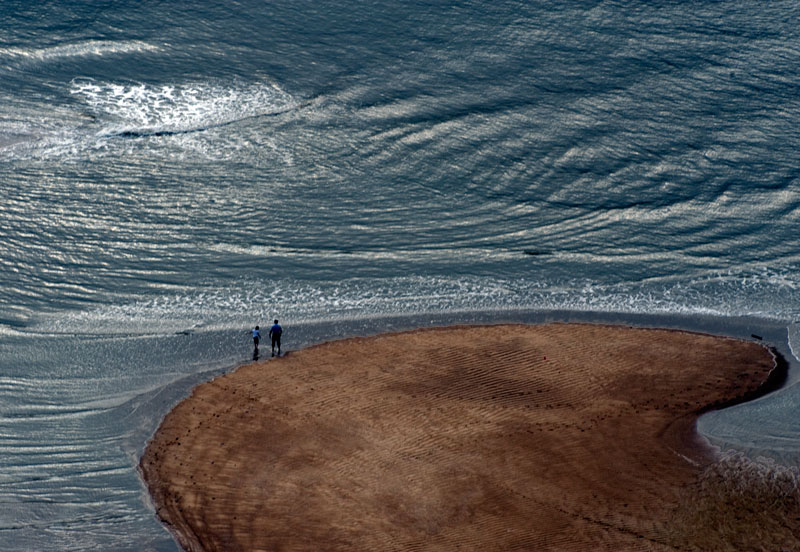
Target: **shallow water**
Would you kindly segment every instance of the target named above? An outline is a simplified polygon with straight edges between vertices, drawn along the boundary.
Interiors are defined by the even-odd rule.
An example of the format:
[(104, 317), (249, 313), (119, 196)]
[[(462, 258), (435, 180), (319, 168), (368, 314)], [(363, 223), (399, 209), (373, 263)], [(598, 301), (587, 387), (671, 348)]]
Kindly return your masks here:
[[(543, 4), (477, 1), (462, 3), (198, 2), (189, 10), (163, 3), (73, 1), (38, 5), (11, 0), (0, 13), (0, 243), (0, 503), (0, 544), (19, 550), (175, 550), (171, 538), (156, 521), (135, 471), (137, 455), (162, 416), (192, 385), (249, 359), (248, 328), (280, 317), (289, 349), (340, 336), (458, 321), (585, 319), (683, 327), (745, 337), (759, 335), (789, 356), (800, 349), (800, 256), (797, 237), (800, 197), (797, 5), (793, 2), (655, 5), (643, 2)], [(793, 461), (800, 441), (794, 417), (800, 398), (792, 385), (770, 397), (705, 417), (700, 428), (715, 443)]]

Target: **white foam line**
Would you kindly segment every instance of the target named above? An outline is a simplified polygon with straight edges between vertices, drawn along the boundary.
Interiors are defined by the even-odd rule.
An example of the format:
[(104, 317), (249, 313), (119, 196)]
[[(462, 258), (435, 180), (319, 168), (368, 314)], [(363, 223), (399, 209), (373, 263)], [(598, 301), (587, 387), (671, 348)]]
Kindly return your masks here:
[(92, 40), (90, 41), (72, 44), (67, 44), (38, 49), (6, 48), (0, 48), (0, 55), (42, 62), (72, 57), (99, 56), (109, 54), (132, 53), (136, 52), (157, 51), (162, 48), (142, 41), (117, 42), (113, 41)]
[(800, 363), (800, 323), (794, 323), (789, 325), (787, 329), (787, 337), (790, 351), (796, 360)]

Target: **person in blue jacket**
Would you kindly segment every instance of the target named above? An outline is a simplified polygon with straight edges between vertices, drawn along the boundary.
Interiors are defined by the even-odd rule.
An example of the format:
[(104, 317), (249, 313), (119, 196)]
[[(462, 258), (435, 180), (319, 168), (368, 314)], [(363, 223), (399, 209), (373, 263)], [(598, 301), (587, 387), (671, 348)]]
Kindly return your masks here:
[(282, 327), (278, 324), (278, 320), (274, 319), (274, 324), (269, 331), (269, 336), (271, 337), (272, 349), (272, 356), (275, 356), (275, 349), (277, 345), (278, 356), (280, 356), (281, 347), (281, 343)]
[(255, 326), (255, 327), (252, 331), (252, 335), (255, 349), (259, 349), (258, 348), (260, 340), (260, 331), (259, 326)]

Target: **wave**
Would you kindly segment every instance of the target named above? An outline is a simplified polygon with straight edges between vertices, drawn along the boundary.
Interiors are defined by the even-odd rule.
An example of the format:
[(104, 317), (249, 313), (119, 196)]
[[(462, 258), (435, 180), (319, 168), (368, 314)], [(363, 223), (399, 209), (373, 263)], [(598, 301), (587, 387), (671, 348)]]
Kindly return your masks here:
[(129, 129), (111, 130), (99, 135), (107, 137), (134, 138), (152, 137), (173, 136), (203, 132), (229, 126), (250, 119), (255, 119), (263, 117), (274, 117), (291, 111), (294, 107), (288, 107), (285, 109), (242, 118), (193, 128), (176, 129), (172, 130), (168, 129)]
[[(4, 157), (50, 162), (54, 159), (62, 161), (79, 161), (87, 158), (114, 157), (131, 154), (147, 157), (162, 155), (170, 156), (197, 155), (207, 159), (230, 158), (250, 148), (258, 151), (261, 155), (251, 157), (257, 161), (265, 157), (262, 152), (276, 149), (271, 136), (252, 132), (245, 138), (216, 133), (206, 139), (199, 139), (205, 133), (264, 118), (276, 117), (309, 104), (298, 101), (271, 82), (233, 82), (211, 81), (181, 84), (152, 85), (134, 82), (106, 82), (84, 77), (72, 79), (68, 93), (75, 100), (64, 106), (46, 106), (46, 111), (15, 113), (17, 120), (13, 129), (6, 129), (7, 135), (0, 133), (0, 151)], [(145, 146), (127, 146), (122, 138), (167, 138), (185, 136), (187, 140), (155, 141)]]
[(269, 83), (242, 83), (226, 84), (209, 82), (154, 86), (141, 83), (107, 83), (85, 78), (73, 79), (71, 93), (86, 105), (103, 127), (96, 134), (100, 137), (166, 136), (190, 133), (217, 128), (250, 118), (279, 115), (297, 106), (297, 102), (276, 85)]
[(290, 318), (294, 323), (327, 321), (383, 316), (474, 311), (500, 311), (527, 310), (635, 314), (692, 315), (723, 317), (752, 317), (788, 323), (800, 317), (800, 307), (794, 299), (800, 280), (787, 281), (796, 271), (788, 268), (713, 275), (690, 281), (627, 282), (607, 284), (586, 280), (551, 282), (529, 279), (501, 279), (472, 276), (452, 277), (428, 277), (418, 276), (377, 279), (366, 278), (310, 284), (288, 279), (276, 281), (244, 280), (235, 285), (213, 286), (177, 294), (145, 298), (122, 304), (100, 306), (84, 311), (63, 313), (52, 319), (31, 325), (31, 331), (47, 328), (47, 332), (62, 333), (145, 335), (179, 333), (247, 327), (252, 321)]
[(32, 135), (24, 133), (6, 132), (0, 132), (0, 149), (9, 148), (15, 146), (19, 144), (23, 144), (33, 139)]
[(45, 62), (58, 61), (67, 58), (94, 56), (101, 56), (113, 54), (123, 54), (160, 51), (161, 47), (141, 41), (125, 41), (121, 42), (115, 41), (91, 40), (36, 49), (26, 48), (0, 48), (0, 56), (5, 56), (12, 61)]
[(794, 323), (789, 326), (788, 331), (788, 340), (789, 346), (793, 356), (800, 362), (800, 323)]

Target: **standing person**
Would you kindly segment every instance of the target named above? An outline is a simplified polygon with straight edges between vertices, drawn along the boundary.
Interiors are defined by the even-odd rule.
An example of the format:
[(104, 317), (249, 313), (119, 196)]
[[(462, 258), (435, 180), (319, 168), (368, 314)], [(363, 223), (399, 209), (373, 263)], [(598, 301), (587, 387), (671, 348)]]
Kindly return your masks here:
[(275, 356), (275, 348), (277, 344), (278, 356), (280, 356), (282, 327), (278, 324), (278, 320), (274, 319), (274, 324), (269, 331), (269, 336), (271, 337), (272, 349), (272, 356)]
[(252, 331), (252, 335), (255, 349), (258, 349), (259, 344), (260, 340), (260, 330), (258, 324)]

